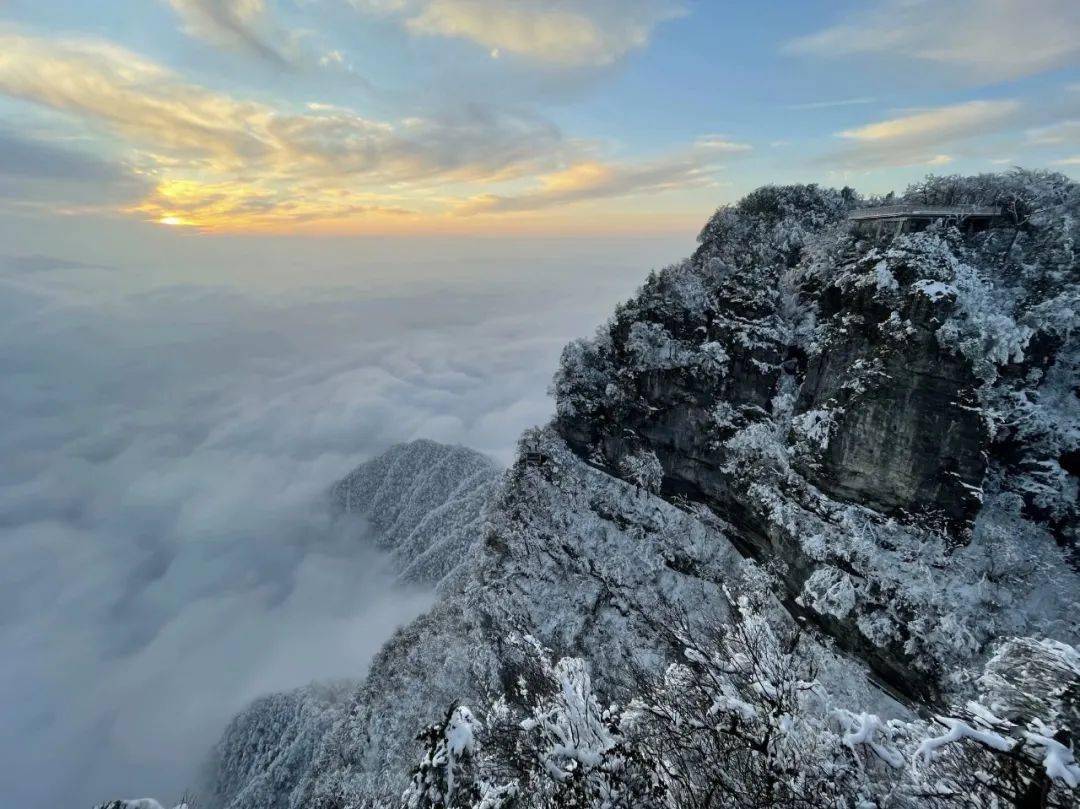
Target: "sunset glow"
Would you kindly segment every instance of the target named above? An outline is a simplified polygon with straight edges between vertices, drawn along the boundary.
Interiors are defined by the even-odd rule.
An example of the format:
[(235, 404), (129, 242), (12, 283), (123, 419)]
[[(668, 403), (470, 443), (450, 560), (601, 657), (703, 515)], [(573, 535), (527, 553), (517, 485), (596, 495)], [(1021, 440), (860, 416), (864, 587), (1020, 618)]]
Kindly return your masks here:
[[(763, 181), (824, 181), (887, 190), (930, 170), (976, 171), (1019, 162), (1074, 168), (1080, 141), (1067, 124), (1080, 114), (1074, 59), (1078, 40), (1074, 13), (1035, 31), (1030, 15), (1020, 27), (1038, 48), (1016, 43), (1013, 2), (984, 22), (977, 49), (954, 24), (960, 3), (926, 6), (919, 14), (889, 0), (876, 9), (816, 3), (793, 5), (780, 17), (675, 0), (524, 2), (507, 5), (488, 0), (294, 3), (289, 0), (169, 0), (55, 14), (26, 3), (8, 4), (0, 34), (0, 112), (33, 128), (34, 148), (79, 168), (66, 184), (26, 192), (51, 195), (54, 210), (82, 211), (79, 171), (107, 179), (106, 198), (94, 206), (100, 213), (185, 228), (194, 237), (216, 233), (355, 234), (389, 233), (623, 232), (655, 213), (653, 230), (691, 231), (706, 212)], [(907, 21), (935, 34), (930, 45), (907, 33), (886, 31)], [(979, 57), (995, 40), (1010, 43), (990, 69)], [(926, 69), (896, 73), (871, 67), (898, 58)], [(769, 101), (740, 77), (753, 74)], [(862, 42), (857, 54), (843, 43)]]

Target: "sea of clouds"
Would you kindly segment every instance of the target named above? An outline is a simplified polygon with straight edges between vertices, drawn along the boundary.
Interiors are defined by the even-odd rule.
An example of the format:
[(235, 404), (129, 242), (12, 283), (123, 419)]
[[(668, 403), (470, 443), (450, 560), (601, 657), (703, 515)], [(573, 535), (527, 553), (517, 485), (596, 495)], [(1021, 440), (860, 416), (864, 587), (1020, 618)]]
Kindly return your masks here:
[(419, 437), (467, 444), (507, 463), (521, 428), (547, 420), (552, 410), (545, 390), (561, 347), (570, 337), (589, 333), (671, 247), (636, 245), (619, 255), (599, 246), (518, 246), (508, 244), (432, 249), (423, 261), (408, 261), (392, 250), (320, 273), (289, 266), (244, 266), (226, 261), (194, 271), (93, 266), (36, 255), (0, 256), (0, 709), (0, 803), (23, 809), (90, 806), (106, 798), (154, 795), (166, 802), (180, 795), (232, 713), (259, 694), (322, 679), (359, 677), (386, 636), (429, 606), (431, 594), (397, 587), (381, 558), (365, 544), (363, 526), (334, 518), (324, 499), (327, 486), (358, 463), (397, 442)]

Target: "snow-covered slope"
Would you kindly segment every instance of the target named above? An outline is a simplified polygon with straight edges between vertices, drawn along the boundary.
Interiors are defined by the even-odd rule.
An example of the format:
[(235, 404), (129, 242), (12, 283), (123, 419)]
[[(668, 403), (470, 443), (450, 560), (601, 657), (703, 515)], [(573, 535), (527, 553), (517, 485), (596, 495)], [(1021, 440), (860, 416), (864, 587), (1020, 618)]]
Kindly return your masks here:
[(335, 486), (331, 494), (341, 509), (364, 517), (375, 529), (379, 543), (390, 551), (402, 579), (410, 582), (435, 584), (448, 577), (469, 557), (472, 545), (481, 532), (487, 505), (498, 485), (499, 470), (496, 464), (484, 455), (464, 447), (443, 445), (429, 440), (419, 440), (394, 447), (382, 455), (358, 467)]
[[(723, 609), (718, 587), (739, 577), (742, 559), (725, 537), (726, 525), (711, 514), (690, 512), (592, 467), (573, 454), (554, 432), (532, 431), (522, 440), (533, 462), (520, 461), (503, 477), (467, 571), (432, 611), (398, 633), (374, 660), (369, 676), (348, 700), (335, 706), (300, 693), (257, 703), (233, 722), (216, 754), (216, 804), (235, 809), (361, 805), (364, 798), (393, 802), (403, 789), (415, 752), (414, 735), (453, 704), (491, 702), (508, 674), (507, 641), (516, 633), (526, 632), (560, 654), (588, 655), (598, 686), (617, 694), (629, 660), (657, 666), (665, 653), (662, 627), (649, 624), (677, 611), (703, 614)], [(395, 485), (411, 492), (426, 474), (426, 465), (406, 462), (416, 444), (393, 449), (378, 466), (364, 470), (365, 491), (388, 492), (372, 469), (393, 470)], [(861, 704), (887, 705), (857, 676), (837, 676), (851, 685), (851, 698)], [(425, 445), (423, 451), (439, 455), (458, 451)], [(835, 658), (834, 665), (851, 674), (850, 664)], [(777, 604), (775, 616), (787, 618)]]

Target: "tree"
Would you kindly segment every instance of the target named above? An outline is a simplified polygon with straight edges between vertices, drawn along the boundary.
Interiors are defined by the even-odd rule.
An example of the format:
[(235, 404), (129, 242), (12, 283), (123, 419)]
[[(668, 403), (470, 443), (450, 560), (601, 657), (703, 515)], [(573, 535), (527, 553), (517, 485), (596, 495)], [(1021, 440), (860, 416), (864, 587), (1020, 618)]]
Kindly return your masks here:
[(629, 453), (620, 459), (618, 466), (620, 474), (631, 483), (643, 490), (654, 494), (659, 492), (663, 483), (664, 470), (655, 453), (649, 449), (640, 449)]
[(632, 809), (660, 805), (661, 789), (652, 770), (623, 729), (624, 717), (615, 705), (604, 707), (595, 693), (585, 660), (567, 656), (553, 663), (548, 652), (534, 639), (527, 636), (510, 639), (519, 656), (505, 674), (510, 690), (489, 712), (490, 737), (502, 778), (511, 778), (520, 785), (520, 807), (534, 809)]
[(979, 694), (951, 716), (937, 716), (937, 722), (946, 732), (923, 739), (917, 750), (917, 763), (922, 765), (920, 792), (934, 805), (974, 807), (981, 809), (1003, 806), (1031, 809), (1076, 806), (1080, 784), (1080, 766), (1074, 758), (1074, 744), (1080, 725), (1080, 651), (1064, 643), (1032, 638), (1009, 638), (1000, 644), (978, 680)]
[(635, 740), (645, 759), (655, 763), (671, 807), (798, 807), (843, 806), (890, 791), (904, 757), (892, 745), (893, 726), (870, 714), (855, 714), (835, 709), (825, 688), (816, 679), (814, 657), (799, 626), (773, 626), (752, 598), (727, 596), (731, 620), (692, 621), (686, 615), (667, 619), (670, 644), (681, 649), (681, 660), (668, 666), (662, 676), (641, 675), (641, 696), (630, 706), (636, 711)]
[(451, 706), (442, 721), (432, 724), (417, 736), (424, 748), (423, 757), (413, 772), (412, 780), (401, 799), (401, 809), (450, 809), (454, 807), (472, 807), (484, 797), (477, 781), (474, 764), (475, 735), (480, 726), (467, 706)]

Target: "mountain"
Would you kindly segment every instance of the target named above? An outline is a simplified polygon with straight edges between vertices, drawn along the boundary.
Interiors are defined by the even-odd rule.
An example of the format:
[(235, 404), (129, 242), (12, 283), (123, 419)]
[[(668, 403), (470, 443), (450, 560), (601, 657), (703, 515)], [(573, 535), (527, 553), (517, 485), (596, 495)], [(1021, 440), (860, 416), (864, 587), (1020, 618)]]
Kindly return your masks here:
[(468, 559), (473, 542), (482, 532), (487, 505), (497, 490), (500, 476), (498, 466), (484, 455), (463, 447), (452, 447), (425, 440), (395, 447), (353, 471), (334, 487), (331, 494), (339, 509), (365, 517), (375, 530), (380, 545), (389, 551), (404, 581), (434, 584), (452, 579)]
[(974, 235), (934, 228), (874, 244), (850, 232), (850, 195), (811, 187), (763, 188), (709, 220), (693, 258), (650, 277), (636, 298), (623, 305), (596, 338), (569, 346), (555, 383), (558, 430), (580, 454), (598, 458), (614, 469), (636, 453), (654, 454), (663, 470), (663, 492), (704, 504), (736, 526), (735, 543), (757, 561), (780, 560), (789, 608), (810, 617), (904, 698), (935, 701), (947, 677), (997, 636), (1034, 631), (1075, 639), (1077, 522), (1078, 404), (1076, 186), (1062, 177), (1028, 175), (932, 180), (910, 190), (906, 199), (924, 204), (995, 203), (1010, 212), (999, 226)]
[[(487, 504), (486, 529), (474, 534), (467, 575), (426, 615), (399, 632), (376, 657), (365, 683), (340, 707), (329, 731), (324, 728), (323, 702), (304, 689), (288, 698), (304, 705), (285, 709), (263, 700), (235, 720), (219, 747), (216, 782), (219, 804), (235, 808), (328, 806), (345, 796), (372, 796), (383, 802), (397, 799), (414, 756), (414, 737), (443, 706), (460, 701), (480, 704), (500, 689), (509, 657), (507, 637), (524, 630), (547, 646), (590, 656), (598, 682), (615, 688), (628, 657), (654, 655), (657, 630), (645, 620), (667, 603), (702, 614), (722, 603), (718, 588), (739, 570), (742, 559), (725, 537), (726, 526), (715, 517), (690, 513), (589, 465), (574, 454), (553, 430), (530, 431), (522, 440), (521, 459), (501, 477), (496, 496)], [(473, 479), (467, 451), (417, 442), (400, 446), (353, 473), (336, 489), (338, 502), (345, 485), (356, 491), (385, 492), (391, 483), (407, 495), (427, 490), (431, 458), (453, 458), (460, 478), (443, 477), (445, 490), (456, 489)], [(251, 786), (251, 760), (262, 761), (261, 772), (271, 771), (275, 798)], [(322, 738), (299, 754), (295, 737), (313, 738)], [(299, 711), (305, 716), (282, 723), (281, 712), (293, 716)], [(411, 543), (412, 530), (396, 535)], [(367, 513), (377, 501), (358, 506)], [(859, 700), (871, 699), (864, 685)], [(282, 740), (267, 749), (267, 739)], [(294, 729), (282, 735), (282, 724)], [(396, 516), (383, 524), (399, 524)]]
[(1074, 806), (1080, 778), (1072, 744), (1080, 730), (1080, 578), (1077, 573), (1077, 459), (1080, 446), (1077, 315), (1080, 310), (1080, 188), (1060, 175), (1018, 172), (972, 178), (929, 178), (899, 200), (911, 204), (996, 206), (1002, 211), (989, 229), (955, 227), (948, 221), (879, 239), (852, 228), (852, 209), (894, 202), (809, 186), (765, 187), (714, 214), (691, 258), (656, 273), (590, 338), (567, 346), (552, 386), (558, 411), (551, 425), (525, 432), (513, 467), (503, 471), (472, 451), (420, 441), (394, 448), (346, 477), (331, 493), (337, 506), (369, 521), (407, 579), (437, 585), (439, 602), (384, 645), (363, 682), (265, 697), (234, 720), (213, 754), (203, 804), (231, 809), (364, 807), (933, 806)]

